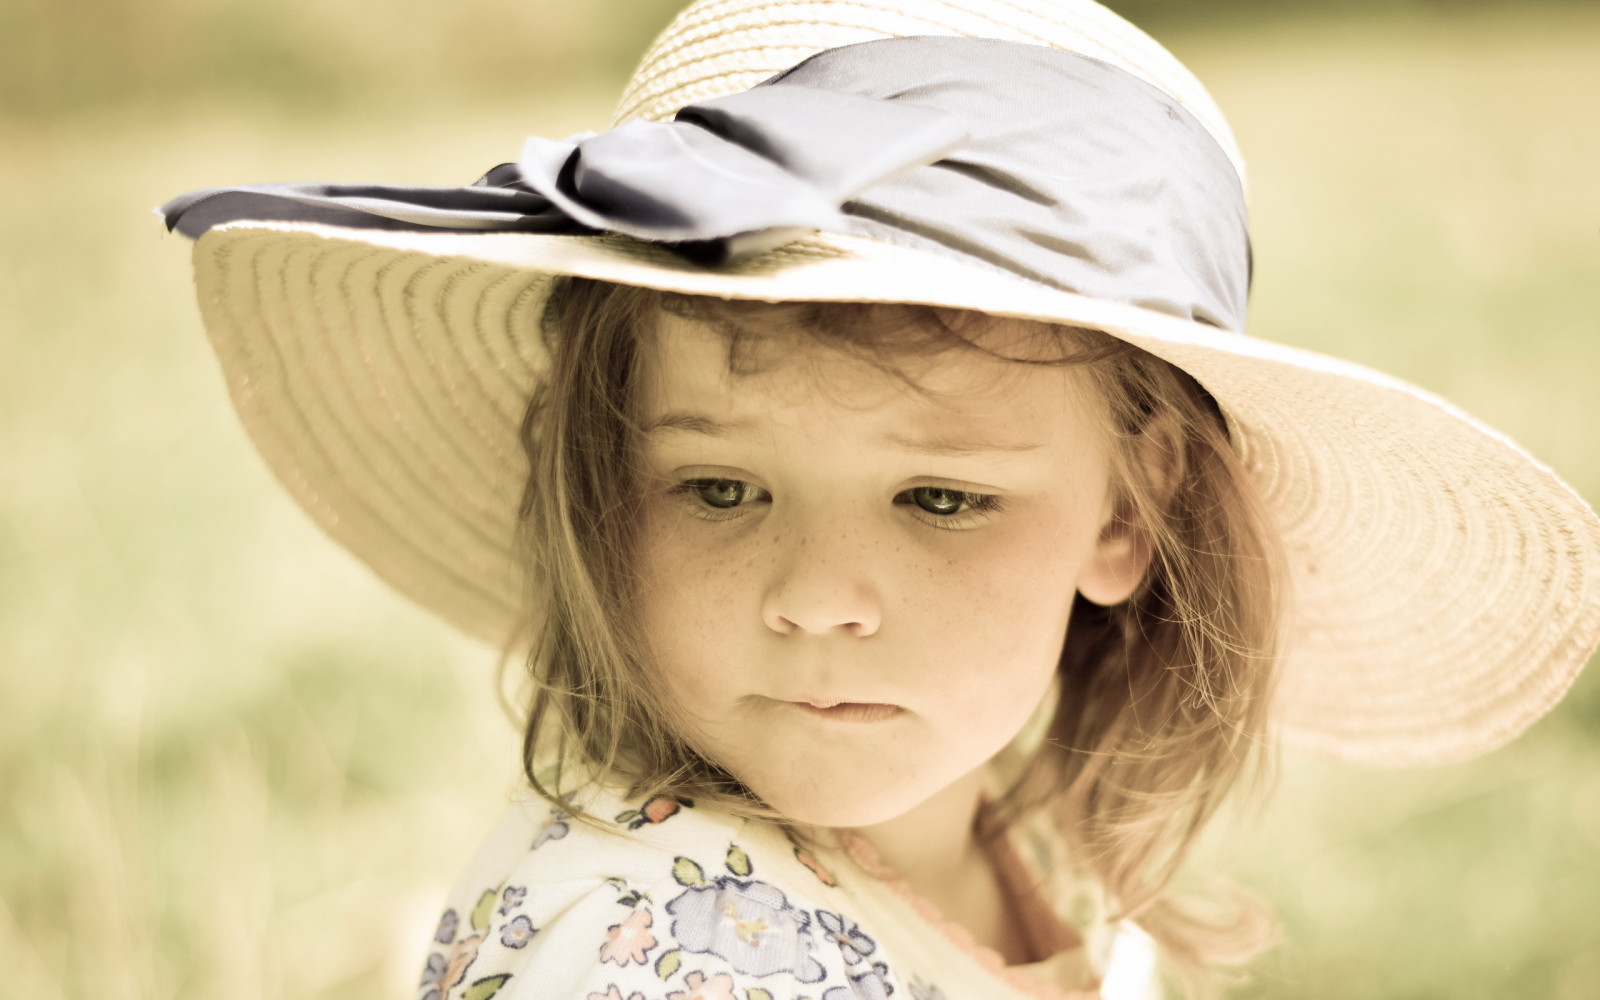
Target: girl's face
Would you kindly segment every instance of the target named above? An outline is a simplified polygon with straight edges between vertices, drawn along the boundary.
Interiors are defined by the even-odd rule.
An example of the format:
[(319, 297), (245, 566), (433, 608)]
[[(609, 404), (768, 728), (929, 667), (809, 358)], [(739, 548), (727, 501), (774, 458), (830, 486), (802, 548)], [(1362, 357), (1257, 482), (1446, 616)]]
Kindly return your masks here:
[[(832, 827), (866, 826), (900, 816), (980, 767), (1016, 735), (1040, 701), (1056, 669), (1075, 592), (1104, 604), (1127, 598), (1145, 568), (1140, 545), (1113, 524), (1105, 407), (1079, 370), (1009, 363), (975, 351), (951, 351), (907, 367), (921, 393), (887, 373), (796, 337), (774, 337), (760, 347), (767, 362), (756, 374), (730, 374), (724, 336), (695, 321), (663, 315), (658, 336), (645, 344), (646, 522), (639, 553), (641, 614), (647, 638), (672, 695), (694, 725), (690, 741), (780, 812), (801, 823)], [(1005, 352), (1008, 327), (1000, 320), (983, 341)]]

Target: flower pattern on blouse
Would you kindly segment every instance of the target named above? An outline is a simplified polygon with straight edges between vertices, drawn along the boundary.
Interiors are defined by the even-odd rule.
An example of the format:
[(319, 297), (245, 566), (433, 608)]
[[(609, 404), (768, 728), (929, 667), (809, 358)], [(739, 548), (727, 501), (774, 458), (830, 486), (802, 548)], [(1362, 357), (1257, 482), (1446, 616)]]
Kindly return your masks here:
[(453, 942), (456, 934), (459, 917), (454, 909), (447, 909), (442, 916), (436, 931), (434, 941), (439, 944), (449, 944)]
[[(946, 1000), (946, 993), (916, 970), (901, 973), (880, 932), (863, 927), (834, 876), (809, 850), (766, 837), (756, 858), (739, 843), (738, 828), (719, 821), (699, 827), (672, 822), (694, 804), (660, 795), (630, 809), (621, 801), (604, 812), (628, 840), (607, 843), (605, 832), (571, 822), (571, 814), (558, 808), (525, 817), (527, 853), (496, 872), (497, 884), (460, 885), (436, 927), (419, 985), (419, 1000), (825, 1000)], [(656, 842), (655, 829), (707, 832), (699, 847), (691, 836)], [(607, 872), (603, 858), (632, 859)], [(723, 831), (733, 831), (733, 839), (715, 840)]]
[(817, 860), (811, 852), (806, 850), (798, 845), (794, 845), (794, 854), (797, 860), (808, 869), (825, 885), (829, 887), (837, 887), (839, 883), (836, 877)]
[(552, 809), (548, 820), (535, 836), (531, 849), (537, 849), (550, 841), (564, 838), (568, 833), (571, 827), (565, 821), (570, 818), (569, 814), (559, 809)]
[(507, 886), (503, 891), (501, 896), (502, 902), (498, 912), (502, 915), (508, 915), (522, 903), (526, 895), (526, 888)]
[(465, 978), (466, 972), (476, 958), (481, 942), (481, 936), (475, 935), (458, 941), (448, 954), (430, 954), (422, 976), (421, 985), (430, 988), (423, 994), (424, 1000), (434, 1000), (445, 996)]
[(931, 985), (922, 980), (919, 976), (913, 975), (908, 984), (909, 991), (913, 1000), (946, 1000), (944, 994), (937, 986)]
[(615, 817), (615, 822), (631, 830), (637, 830), (648, 824), (658, 824), (677, 814), (684, 807), (694, 807), (691, 800), (673, 796), (661, 795), (651, 799), (641, 807), (624, 811)]
[[(716, 955), (737, 972), (758, 978), (786, 972), (805, 984), (822, 981), (824, 970), (811, 953), (815, 945), (811, 914), (792, 905), (780, 889), (768, 883), (725, 874), (707, 878), (698, 863), (681, 856), (674, 863), (674, 878), (686, 889), (665, 905), (673, 919), (670, 933), (684, 951)], [(746, 856), (742, 868), (750, 870)]]
[(607, 942), (601, 946), (600, 957), (602, 963), (608, 962), (623, 966), (633, 963), (642, 965), (646, 963), (648, 952), (658, 944), (650, 929), (654, 921), (650, 909), (638, 908), (621, 924), (613, 925), (607, 929)]
[(858, 963), (873, 952), (876, 946), (874, 941), (860, 930), (859, 926), (844, 915), (818, 909), (817, 913), (818, 923), (826, 934), (837, 943), (848, 964)]
[(696, 972), (687, 974), (684, 979), (685, 991), (672, 992), (667, 995), (667, 1000), (736, 1000), (733, 993), (734, 982), (732, 976), (724, 974), (707, 977), (703, 973)]
[(876, 963), (869, 969), (849, 976), (850, 983), (849, 987), (832, 987), (824, 993), (822, 1000), (884, 1000), (894, 993), (894, 987), (889, 983), (887, 967), (882, 962)]
[(537, 932), (528, 916), (524, 915), (519, 915), (502, 927), (500, 935), (501, 944), (512, 949), (520, 949), (526, 946)]

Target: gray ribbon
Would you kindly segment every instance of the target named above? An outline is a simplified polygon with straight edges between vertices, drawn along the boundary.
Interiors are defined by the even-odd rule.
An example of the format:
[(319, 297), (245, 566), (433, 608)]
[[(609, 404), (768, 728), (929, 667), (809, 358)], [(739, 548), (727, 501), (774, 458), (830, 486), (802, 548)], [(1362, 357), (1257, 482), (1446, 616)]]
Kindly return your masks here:
[(1229, 157), (1200, 123), (1170, 96), (1123, 70), (1079, 54), (995, 39), (918, 36), (861, 43), (824, 51), (748, 91), (684, 107), (670, 123), (631, 121), (605, 132), (555, 141), (529, 138), (517, 163), (497, 166), (470, 186), (453, 188), (347, 184), (269, 184), (191, 191), (160, 208), (170, 228), (193, 238), (221, 223), (243, 220), (308, 221), (360, 229), (617, 233), (668, 246), (711, 265), (771, 249), (810, 229), (859, 235), (977, 261), (1064, 290), (1145, 307), (1229, 329), (1242, 330), (1251, 262), (1242, 187)]

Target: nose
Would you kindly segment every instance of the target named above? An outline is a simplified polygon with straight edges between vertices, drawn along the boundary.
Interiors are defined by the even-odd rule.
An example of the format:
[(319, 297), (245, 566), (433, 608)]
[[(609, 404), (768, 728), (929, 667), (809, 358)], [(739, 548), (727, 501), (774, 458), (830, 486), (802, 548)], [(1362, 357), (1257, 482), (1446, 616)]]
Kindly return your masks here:
[(867, 544), (836, 523), (810, 530), (795, 525), (778, 537), (773, 553), (774, 561), (762, 603), (763, 623), (781, 635), (810, 634), (839, 634), (865, 638), (878, 632), (882, 621), (882, 602), (873, 576)]

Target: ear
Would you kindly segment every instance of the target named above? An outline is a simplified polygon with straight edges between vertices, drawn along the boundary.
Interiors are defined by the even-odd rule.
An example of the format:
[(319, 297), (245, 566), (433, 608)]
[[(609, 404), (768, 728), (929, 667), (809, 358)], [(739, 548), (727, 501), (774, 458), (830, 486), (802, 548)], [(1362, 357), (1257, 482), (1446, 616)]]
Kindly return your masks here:
[(1087, 601), (1104, 606), (1114, 605), (1129, 599), (1142, 581), (1153, 557), (1153, 547), (1145, 532), (1128, 518), (1126, 500), (1108, 504), (1108, 511), (1094, 546), (1079, 575), (1078, 591)]
[(1078, 592), (1087, 600), (1107, 607), (1128, 600), (1136, 591), (1150, 568), (1155, 548), (1148, 519), (1168, 510), (1181, 477), (1180, 436), (1175, 419), (1165, 413), (1152, 417), (1138, 433), (1130, 476), (1140, 481), (1115, 488), (1105, 504), (1099, 534), (1078, 579)]

